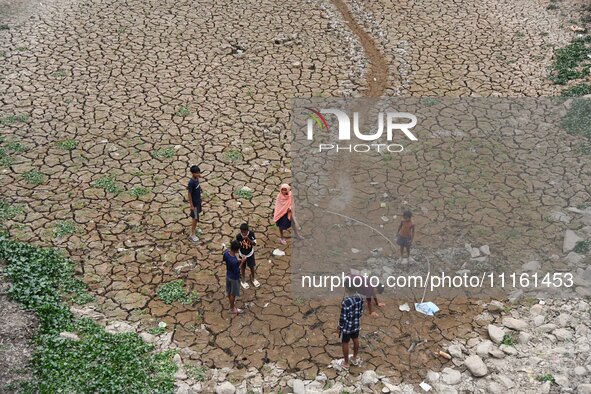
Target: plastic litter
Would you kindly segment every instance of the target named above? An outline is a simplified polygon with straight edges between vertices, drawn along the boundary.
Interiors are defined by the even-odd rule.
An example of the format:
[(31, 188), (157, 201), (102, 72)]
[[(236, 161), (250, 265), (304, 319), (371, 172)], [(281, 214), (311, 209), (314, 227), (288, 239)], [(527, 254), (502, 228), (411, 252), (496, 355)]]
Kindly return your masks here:
[(419, 385), (423, 390), (427, 392), (431, 390), (433, 388), (430, 385), (425, 382), (421, 382)]
[(275, 249), (274, 251), (273, 249), (273, 255), (276, 256), (285, 256), (285, 252), (279, 249)]
[(419, 312), (429, 316), (433, 316), (435, 313), (439, 311), (439, 309), (435, 303), (431, 302), (424, 302), (422, 303), (415, 303), (415, 310)]
[(403, 304), (399, 306), (399, 310), (404, 312), (408, 312), (410, 311), (410, 307), (409, 307), (408, 303), (404, 303), (406, 304)]

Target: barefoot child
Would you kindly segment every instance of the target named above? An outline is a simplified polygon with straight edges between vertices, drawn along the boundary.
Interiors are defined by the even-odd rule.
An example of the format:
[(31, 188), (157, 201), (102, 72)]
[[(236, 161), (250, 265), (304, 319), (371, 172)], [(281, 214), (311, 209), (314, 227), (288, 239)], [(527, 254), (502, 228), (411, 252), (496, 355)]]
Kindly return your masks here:
[(345, 297), (342, 302), (338, 329), (344, 358), (338, 362), (345, 369), (349, 369), (349, 343), (352, 338), (353, 342), (353, 354), (351, 362), (355, 365), (360, 365), (361, 361), (358, 356), (359, 342), (360, 321), (362, 316), (364, 303), (363, 296), (357, 293), (351, 282), (347, 280), (345, 291)]
[(284, 231), (292, 227), (292, 221), (293, 223), (293, 230), (297, 239), (303, 239), (298, 233), (298, 226), (293, 211), (293, 201), (291, 189), (288, 184), (282, 184), (279, 192), (276, 198), (273, 220), (279, 228), (280, 234), (280, 243), (286, 246), (287, 242), (284, 237)]
[(407, 257), (410, 258), (410, 249), (415, 233), (415, 227), (412, 221), (412, 212), (407, 210), (403, 214), (403, 219), (399, 226), (397, 233), (397, 243), (401, 248), (401, 258), (403, 258), (405, 247), (407, 250)]
[(249, 284), (247, 283), (245, 273), (246, 269), (246, 265), (248, 265), (250, 272), (250, 278), (254, 286), (257, 288), (261, 285), (255, 277), (255, 265), (254, 246), (256, 243), (256, 238), (254, 232), (249, 230), (248, 224), (244, 223), (240, 225), (240, 233), (236, 236), (236, 240), (240, 243), (239, 257), (245, 259), (246, 263), (241, 266), (241, 284), (244, 289), (249, 289)]
[(240, 273), (241, 267), (244, 263), (244, 259), (239, 259), (238, 256), (240, 246), (239, 241), (233, 240), (230, 245), (230, 250), (225, 250), (223, 256), (223, 260), (226, 264), (226, 290), (230, 305), (230, 312), (237, 314), (242, 313), (241, 309), (236, 308), (235, 304), (236, 300), (236, 297), (240, 296)]
[(201, 189), (199, 180), (201, 173), (200, 168), (196, 165), (190, 166), (190, 171), (192, 176), (188, 184), (188, 198), (190, 210), (190, 216), (192, 219), (191, 231), (189, 237), (194, 243), (200, 241), (196, 234), (196, 227), (199, 222), (199, 216), (202, 211), (201, 198)]

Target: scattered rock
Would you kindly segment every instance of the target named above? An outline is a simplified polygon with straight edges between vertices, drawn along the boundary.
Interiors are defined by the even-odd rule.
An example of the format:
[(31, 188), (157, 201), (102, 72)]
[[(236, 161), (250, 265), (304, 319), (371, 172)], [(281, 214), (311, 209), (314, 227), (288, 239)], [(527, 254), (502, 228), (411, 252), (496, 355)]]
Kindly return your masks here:
[(450, 345), (447, 350), (448, 350), (448, 353), (453, 357), (459, 359), (464, 359), (464, 356), (461, 347), (458, 345)]
[(236, 390), (235, 386), (231, 383), (227, 381), (220, 384), (216, 387), (216, 394), (233, 394), (237, 391)]
[(503, 325), (508, 328), (518, 331), (522, 331), (527, 329), (528, 326), (526, 322), (522, 320), (513, 318), (511, 317), (504, 317), (502, 321)]
[(450, 368), (444, 368), (442, 372), (442, 374), (441, 378), (443, 382), (449, 385), (453, 385), (458, 384), (461, 380), (461, 373), (458, 371), (454, 369)]
[(299, 379), (297, 379), (293, 381), (293, 393), (296, 394), (305, 394), (306, 391), (305, 386), (303, 381)]
[(485, 340), (477, 346), (476, 351), (477, 355), (481, 357), (487, 357), (492, 349), (493, 349), (493, 343), (489, 340)]
[(490, 250), (489, 245), (483, 245), (480, 247), (480, 251), (485, 255), (489, 256), (490, 254)]
[(573, 250), (577, 242), (584, 240), (573, 231), (569, 229), (568, 228), (565, 232), (564, 236), (563, 245), (563, 253), (567, 253)]
[(565, 262), (572, 265), (577, 265), (583, 261), (584, 257), (584, 256), (573, 251), (568, 253), (568, 254), (564, 259)]
[(488, 305), (488, 311), (492, 313), (499, 313), (503, 311), (504, 309), (504, 304), (501, 302), (496, 300), (492, 300)]
[(105, 328), (105, 332), (106, 331), (111, 334), (124, 333), (135, 332), (135, 331), (134, 327), (129, 324), (125, 322), (113, 322)]
[(476, 377), (481, 377), (485, 376), (488, 372), (487, 366), (484, 363), (480, 357), (476, 355), (473, 355), (468, 357), (463, 361), (468, 370)]
[(586, 383), (584, 384), (580, 384), (577, 388), (577, 394), (591, 394), (591, 384)]
[(572, 339), (573, 335), (571, 331), (565, 328), (560, 328), (555, 330), (551, 333), (560, 341), (567, 341)]
[(490, 324), (488, 326), (488, 333), (491, 340), (498, 344), (502, 341), (505, 334), (505, 332), (503, 328)]
[(530, 261), (530, 262), (523, 264), (521, 268), (523, 272), (536, 272), (540, 270), (541, 266), (540, 262), (536, 261)]
[(374, 384), (378, 382), (378, 378), (376, 372), (372, 370), (366, 370), (361, 376), (361, 383), (365, 386), (369, 386)]

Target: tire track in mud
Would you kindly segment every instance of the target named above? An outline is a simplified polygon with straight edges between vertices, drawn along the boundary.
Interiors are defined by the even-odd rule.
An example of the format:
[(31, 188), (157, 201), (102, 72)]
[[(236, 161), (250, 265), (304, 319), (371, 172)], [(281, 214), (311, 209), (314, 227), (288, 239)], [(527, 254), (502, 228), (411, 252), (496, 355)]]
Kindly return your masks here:
[(339, 11), (343, 19), (351, 30), (358, 38), (363, 48), (369, 64), (369, 68), (366, 74), (368, 88), (366, 94), (367, 97), (380, 97), (384, 92), (388, 84), (388, 78), (389, 72), (387, 62), (378, 48), (372, 36), (364, 30), (362, 26), (356, 21), (344, 0), (329, 0)]

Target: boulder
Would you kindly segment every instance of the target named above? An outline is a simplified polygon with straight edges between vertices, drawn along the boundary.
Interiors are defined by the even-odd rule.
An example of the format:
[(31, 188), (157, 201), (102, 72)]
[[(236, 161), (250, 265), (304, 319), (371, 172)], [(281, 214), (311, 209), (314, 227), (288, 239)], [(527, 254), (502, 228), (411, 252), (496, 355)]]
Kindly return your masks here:
[(295, 379), (293, 382), (293, 393), (296, 394), (305, 394), (306, 391), (305, 386), (303, 381), (299, 379)]
[(366, 370), (361, 376), (361, 381), (362, 385), (366, 386), (370, 386), (377, 383), (379, 379), (375, 371), (371, 370)]
[(461, 381), (461, 373), (458, 371), (454, 369), (450, 368), (444, 368), (442, 372), (442, 381), (446, 384), (450, 385), (454, 385), (460, 383)]
[(563, 242), (563, 253), (567, 253), (573, 250), (577, 242), (584, 240), (576, 234), (573, 230), (567, 229), (565, 232)]
[(503, 325), (508, 328), (518, 331), (522, 331), (527, 329), (528, 326), (526, 322), (520, 319), (516, 319), (511, 317), (504, 317), (502, 321)]
[(492, 324), (488, 324), (488, 332), (489, 336), (493, 342), (498, 343), (502, 341), (505, 334), (505, 332), (503, 328), (496, 326)]
[(485, 376), (488, 372), (487, 366), (484, 363), (480, 357), (476, 355), (473, 355), (468, 357), (463, 361), (468, 370), (476, 377), (481, 377)]
[(227, 381), (220, 384), (216, 387), (216, 394), (235, 394), (236, 390), (235, 386), (231, 383)]

